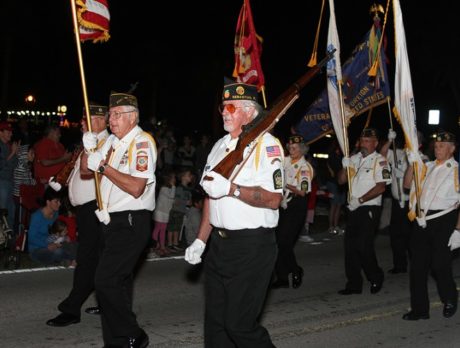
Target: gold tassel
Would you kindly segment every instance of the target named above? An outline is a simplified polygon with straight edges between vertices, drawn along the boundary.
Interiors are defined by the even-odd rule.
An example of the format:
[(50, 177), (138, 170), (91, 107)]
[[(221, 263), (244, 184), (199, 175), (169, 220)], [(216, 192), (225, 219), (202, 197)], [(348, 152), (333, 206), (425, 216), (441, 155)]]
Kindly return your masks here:
[(312, 53), (309, 63), (306, 65), (309, 67), (313, 67), (317, 65), (317, 53), (316, 51)]
[(375, 77), (377, 75), (377, 71), (379, 63), (379, 59), (377, 58), (370, 69), (368, 73), (368, 76), (373, 77)]
[(317, 65), (317, 52), (319, 36), (324, 7), (325, 5), (325, 0), (323, 0), (322, 3), (321, 7), (320, 16), (318, 24), (313, 47), (313, 52), (310, 59), (309, 63), (306, 65), (309, 67), (313, 67)]

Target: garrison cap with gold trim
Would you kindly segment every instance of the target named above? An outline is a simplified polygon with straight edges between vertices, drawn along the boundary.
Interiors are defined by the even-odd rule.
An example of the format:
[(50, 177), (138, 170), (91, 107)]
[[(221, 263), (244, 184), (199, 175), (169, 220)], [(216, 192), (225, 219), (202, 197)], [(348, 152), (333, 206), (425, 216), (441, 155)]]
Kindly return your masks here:
[[(90, 116), (97, 116), (106, 117), (108, 113), (108, 109), (107, 106), (99, 105), (95, 103), (91, 103), (89, 104)], [(85, 108), (83, 108), (83, 114), (85, 114)]]
[(110, 108), (120, 106), (132, 106), (138, 109), (138, 105), (137, 98), (133, 95), (127, 93), (123, 93), (111, 92), (110, 96), (110, 100), (109, 104)]
[(436, 138), (436, 142), (450, 142), (454, 143), (456, 142), (456, 138), (454, 134), (449, 132), (441, 132), (437, 134)]
[(293, 144), (300, 143), (298, 144), (304, 143), (304, 140), (302, 136), (300, 135), (291, 135), (289, 138), (288, 142), (289, 144)]
[(366, 137), (368, 138), (373, 137), (378, 138), (378, 133), (376, 129), (372, 128), (364, 128), (362, 132), (361, 133), (360, 137)]
[(241, 100), (247, 100), (259, 103), (258, 102), (258, 94), (256, 85), (251, 85), (233, 81), (227, 78), (224, 78), (224, 85), (222, 97), (222, 101)]

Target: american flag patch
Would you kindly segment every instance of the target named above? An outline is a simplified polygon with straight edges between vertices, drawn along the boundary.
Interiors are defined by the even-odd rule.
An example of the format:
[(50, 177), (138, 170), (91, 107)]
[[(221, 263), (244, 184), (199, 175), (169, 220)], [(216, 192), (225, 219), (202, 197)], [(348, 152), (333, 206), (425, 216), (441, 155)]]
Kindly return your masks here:
[(139, 149), (148, 148), (148, 142), (139, 142), (141, 143), (136, 143), (136, 149)]
[(275, 146), (270, 146), (266, 147), (267, 156), (270, 157), (277, 157), (281, 156), (281, 154), (280, 149), (278, 145), (273, 145)]

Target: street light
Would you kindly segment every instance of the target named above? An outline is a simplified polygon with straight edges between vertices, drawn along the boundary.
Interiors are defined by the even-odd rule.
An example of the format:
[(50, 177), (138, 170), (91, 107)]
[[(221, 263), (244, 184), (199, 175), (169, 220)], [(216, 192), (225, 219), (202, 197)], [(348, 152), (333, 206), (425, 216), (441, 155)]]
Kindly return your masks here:
[(428, 124), (433, 125), (439, 125), (440, 115), (440, 110), (429, 110), (428, 120)]

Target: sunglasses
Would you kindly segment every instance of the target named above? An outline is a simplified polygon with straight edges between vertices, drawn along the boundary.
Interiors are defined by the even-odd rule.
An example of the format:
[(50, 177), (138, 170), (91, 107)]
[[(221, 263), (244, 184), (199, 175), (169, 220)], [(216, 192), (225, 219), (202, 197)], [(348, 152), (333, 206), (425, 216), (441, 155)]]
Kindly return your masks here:
[(226, 110), (228, 113), (233, 114), (235, 113), (237, 109), (243, 108), (244, 107), (240, 107), (233, 105), (235, 104), (223, 104), (219, 105), (218, 109), (221, 114)]

